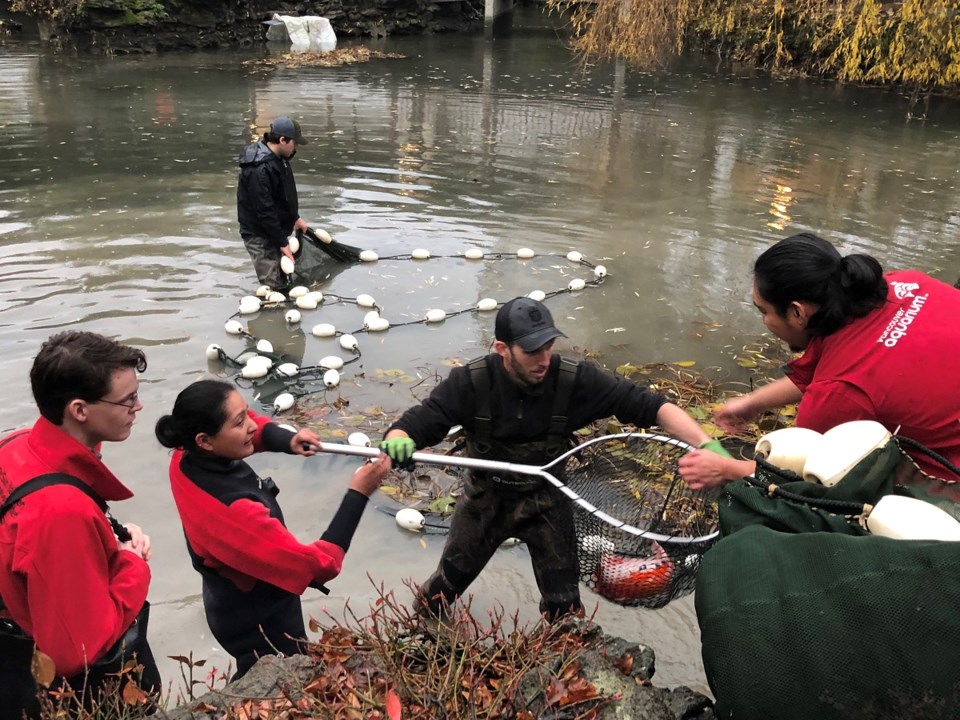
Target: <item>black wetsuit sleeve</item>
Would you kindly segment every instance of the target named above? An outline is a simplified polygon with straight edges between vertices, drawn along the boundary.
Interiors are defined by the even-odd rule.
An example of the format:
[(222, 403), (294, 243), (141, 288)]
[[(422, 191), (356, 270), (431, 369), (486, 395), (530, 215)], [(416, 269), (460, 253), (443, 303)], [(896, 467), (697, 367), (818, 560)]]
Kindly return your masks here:
[(365, 508), (368, 502), (368, 498), (357, 490), (349, 489), (342, 500), (341, 504), (321, 539), (341, 547), (345, 552), (348, 550)]
[(271, 422), (263, 427), (262, 436), (262, 441), (264, 446), (268, 451), (275, 452), (285, 452), (289, 454), (294, 454), (291, 445), (291, 441), (295, 434), (289, 430)]

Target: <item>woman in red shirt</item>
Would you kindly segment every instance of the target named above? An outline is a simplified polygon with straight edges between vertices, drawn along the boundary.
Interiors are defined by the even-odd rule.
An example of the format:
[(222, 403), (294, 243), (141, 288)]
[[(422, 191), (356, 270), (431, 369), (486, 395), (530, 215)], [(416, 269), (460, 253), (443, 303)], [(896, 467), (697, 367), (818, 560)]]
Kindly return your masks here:
[[(786, 376), (748, 394), (728, 400), (716, 413), (717, 424), (727, 432), (737, 431), (763, 411), (799, 402), (796, 425), (822, 432), (850, 420), (872, 420), (935, 451), (955, 465), (960, 465), (960, 403), (956, 402), (960, 381), (960, 365), (954, 361), (960, 353), (960, 291), (917, 271), (884, 272), (878, 260), (866, 254), (841, 255), (831, 243), (807, 232), (780, 241), (763, 253), (755, 262), (753, 300), (767, 329), (803, 355), (785, 366)], [(683, 478), (694, 488), (715, 486), (753, 473), (755, 463), (722, 458), (711, 453), (693, 452), (679, 462)], [(956, 482), (952, 472), (920, 452), (911, 456), (923, 473)], [(954, 494), (952, 484), (932, 483), (916, 475), (913, 482), (924, 482), (930, 491)]]

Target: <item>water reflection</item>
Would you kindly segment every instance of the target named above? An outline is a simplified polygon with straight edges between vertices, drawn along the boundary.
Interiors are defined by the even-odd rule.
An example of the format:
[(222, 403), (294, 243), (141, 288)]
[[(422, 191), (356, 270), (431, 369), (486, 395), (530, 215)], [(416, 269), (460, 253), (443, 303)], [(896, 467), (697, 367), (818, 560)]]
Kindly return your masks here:
[[(571, 248), (607, 265), (612, 275), (601, 287), (550, 300), (555, 315), (571, 339), (563, 350), (596, 349), (610, 364), (690, 359), (747, 377), (724, 350), (763, 329), (749, 302), (749, 268), (759, 251), (784, 234), (812, 228), (851, 250), (871, 251), (889, 267), (915, 266), (952, 282), (960, 275), (960, 207), (956, 204), (960, 156), (960, 114), (956, 102), (934, 101), (926, 124), (904, 121), (907, 102), (894, 94), (680, 64), (672, 73), (646, 74), (614, 66), (581, 71), (552, 33), (522, 33), (490, 43), (476, 37), (442, 36), (384, 40), (377, 47), (407, 58), (339, 68), (252, 73), (241, 63), (250, 56), (231, 52), (121, 58), (52, 57), (29, 47), (7, 46), (0, 60), (0, 121), (8, 137), (0, 176), (0, 371), (9, 379), (2, 430), (28, 424), (36, 416), (25, 374), (42, 339), (60, 328), (92, 329), (147, 347), (149, 365), (142, 394), (146, 407), (130, 442), (106, 448), (108, 463), (139, 492), (120, 514), (147, 527), (154, 539), (154, 600), (157, 655), (193, 652), (223, 662), (207, 635), (165, 474), (166, 456), (152, 439), (151, 427), (181, 389), (208, 370), (203, 348), (216, 341), (232, 354), (244, 346), (223, 333), (223, 322), (257, 284), (235, 222), (236, 154), (254, 130), (282, 112), (297, 115), (311, 141), (295, 158), (304, 218), (345, 242), (390, 256), (421, 246), (440, 256), (475, 246), (511, 254), (524, 245), (541, 253), (531, 261), (443, 259), (355, 265), (323, 284), (323, 291), (350, 297), (369, 291), (394, 323), (419, 318), (430, 308), (461, 309), (483, 298), (559, 289), (582, 272), (561, 258)], [(480, 355), (491, 342), (493, 316), (466, 313), (436, 326), (415, 325), (361, 337), (363, 356), (326, 400), (349, 399), (342, 416), (375, 408), (397, 413), (429, 389), (379, 376), (377, 370), (400, 369), (419, 379), (446, 372), (441, 361)], [(436, 562), (443, 539), (403, 535), (386, 515), (370, 513), (330, 598), (307, 597), (307, 610), (336, 609), (349, 594), (360, 608), (372, 592), (363, 572), (400, 589), (405, 578), (424, 579)], [(658, 648), (658, 682), (704, 686), (692, 603), (682, 601), (655, 613), (640, 613), (601, 603), (602, 624)], [(257, 464), (281, 485), (289, 524), (303, 539), (321, 534), (352, 464), (346, 458), (299, 459), (258, 457)], [(337, 303), (305, 314), (300, 329), (285, 326), (281, 313), (254, 316), (250, 329), (311, 365), (340, 349), (308, 332), (319, 321), (354, 330), (363, 319), (357, 307)], [(524, 549), (516, 548), (501, 552), (474, 588), (482, 608), (499, 599), (528, 613), (537, 599)], [(699, 333), (697, 323), (719, 323), (712, 333)]]

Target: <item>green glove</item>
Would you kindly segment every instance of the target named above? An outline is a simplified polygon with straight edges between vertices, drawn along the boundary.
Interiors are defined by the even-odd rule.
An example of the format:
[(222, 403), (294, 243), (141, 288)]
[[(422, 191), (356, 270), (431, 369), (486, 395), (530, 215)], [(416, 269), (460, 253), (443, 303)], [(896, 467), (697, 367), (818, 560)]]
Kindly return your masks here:
[(394, 466), (404, 469), (409, 469), (412, 464), (411, 458), (416, 449), (416, 445), (412, 439), (408, 437), (396, 437), (389, 440), (385, 440), (381, 442), (379, 448), (389, 456)]
[(711, 439), (701, 444), (699, 448), (713, 452), (723, 457), (732, 459), (733, 457), (722, 445), (719, 439)]

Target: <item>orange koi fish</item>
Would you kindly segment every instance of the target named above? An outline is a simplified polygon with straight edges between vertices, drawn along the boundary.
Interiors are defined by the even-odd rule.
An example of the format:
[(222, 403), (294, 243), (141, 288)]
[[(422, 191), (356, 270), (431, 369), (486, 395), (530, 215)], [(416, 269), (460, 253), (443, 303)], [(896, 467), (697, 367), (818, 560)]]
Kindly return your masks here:
[(594, 573), (596, 578), (596, 592), (610, 601), (620, 604), (628, 604), (635, 601), (654, 597), (668, 590), (674, 575), (675, 567), (662, 546), (651, 540), (654, 552), (646, 557), (627, 556), (614, 553), (606, 553), (601, 556)]

